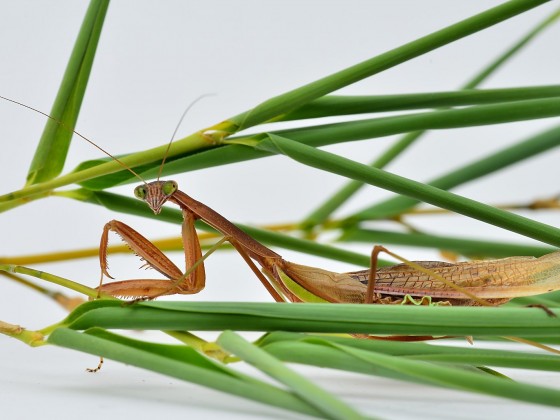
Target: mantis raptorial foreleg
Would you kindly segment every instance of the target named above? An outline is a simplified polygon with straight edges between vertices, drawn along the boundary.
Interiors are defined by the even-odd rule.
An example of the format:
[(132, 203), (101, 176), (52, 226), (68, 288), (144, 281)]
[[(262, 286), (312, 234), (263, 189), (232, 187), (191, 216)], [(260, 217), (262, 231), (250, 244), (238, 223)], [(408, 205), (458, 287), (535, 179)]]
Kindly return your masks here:
[[(170, 280), (142, 279), (136, 279), (120, 281), (104, 284), (100, 284), (99, 290), (115, 296), (131, 297), (136, 298), (140, 297), (151, 298), (169, 294), (196, 294), (205, 287), (205, 270), (203, 264), (198, 264), (188, 275), (184, 276), (182, 271), (162, 252), (146, 238), (129, 226), (121, 222), (114, 220), (107, 223), (104, 228), (101, 239), (99, 256), (102, 275), (113, 278), (108, 272), (107, 257), (108, 233), (112, 231), (118, 234), (138, 256), (145, 260), (147, 265), (153, 268), (168, 278)], [(194, 225), (194, 216), (191, 212), (184, 210), (183, 215), (184, 219), (182, 227), (182, 234), (186, 269), (193, 267), (197, 261), (202, 260), (202, 253)]]
[[(163, 295), (176, 294), (196, 294), (205, 287), (205, 273), (201, 249), (194, 223), (198, 216), (187, 207), (181, 206), (183, 211), (182, 237), (187, 274), (183, 274), (180, 269), (151, 242), (135, 230), (124, 223), (114, 220), (106, 224), (101, 237), (99, 258), (102, 274), (99, 290), (115, 296), (152, 299)], [(108, 236), (109, 230), (117, 233), (130, 247), (136, 254), (146, 261), (146, 264), (165, 276), (170, 280), (140, 279), (133, 279), (102, 284), (103, 274), (112, 279), (107, 270), (107, 254)], [(276, 301), (281, 302), (285, 300), (274, 288), (254, 263), (242, 243), (230, 235), (223, 238), (232, 244)], [(245, 239), (241, 234), (236, 236)], [(158, 186), (164, 185), (158, 182)], [(158, 194), (160, 190), (153, 193)]]

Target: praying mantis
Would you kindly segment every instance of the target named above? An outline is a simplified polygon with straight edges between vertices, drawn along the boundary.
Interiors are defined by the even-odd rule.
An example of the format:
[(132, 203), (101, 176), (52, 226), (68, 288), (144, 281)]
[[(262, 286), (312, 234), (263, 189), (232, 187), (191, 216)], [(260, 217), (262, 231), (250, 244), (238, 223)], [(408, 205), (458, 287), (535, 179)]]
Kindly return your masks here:
[[(181, 191), (175, 181), (162, 181), (158, 180), (135, 187), (135, 196), (145, 201), (156, 215), (167, 201), (179, 206), (183, 214), (182, 237), (187, 270), (184, 275), (177, 266), (146, 238), (124, 223), (114, 220), (105, 225), (101, 239), (99, 256), (102, 273), (110, 278), (107, 268), (107, 247), (109, 230), (119, 234), (135, 253), (139, 255), (149, 265), (168, 278), (167, 280), (138, 279), (118, 281), (101, 285), (99, 290), (112, 295), (133, 298), (150, 299), (169, 294), (195, 294), (204, 288), (205, 275), (201, 249), (194, 225), (195, 220), (200, 219), (218, 231), (233, 245), (274, 299), (278, 302), (326, 301), (336, 303), (402, 303), (406, 296), (417, 298), (430, 297), (433, 302), (447, 302), (454, 305), (499, 305), (515, 297), (540, 294), (560, 289), (560, 251), (538, 257), (513, 257), (495, 260), (449, 263), (433, 261), (409, 262), (390, 267), (377, 268), (377, 255), (381, 252), (393, 253), (380, 246), (373, 247), (371, 267), (367, 270), (345, 273), (336, 273), (323, 269), (296, 264), (288, 261), (247, 234), (217, 212)], [(261, 266), (262, 272), (257, 268), (255, 261)]]
[[(560, 289), (560, 250), (540, 257), (511, 257), (502, 259), (453, 263), (434, 261), (407, 261), (378, 245), (372, 251), (370, 268), (362, 271), (339, 273), (289, 262), (247, 234), (219, 213), (181, 191), (175, 181), (160, 181), (146, 182), (133, 170), (75, 130), (65, 127), (93, 145), (123, 166), (143, 182), (134, 191), (136, 197), (146, 202), (155, 214), (159, 214), (164, 204), (170, 202), (180, 207), (183, 216), (182, 237), (186, 269), (184, 273), (156, 246), (134, 229), (120, 221), (112, 220), (103, 227), (99, 250), (101, 276), (98, 292), (116, 296), (140, 300), (175, 294), (196, 294), (205, 287), (205, 272), (203, 256), (194, 223), (200, 219), (224, 236), (217, 246), (227, 240), (242, 257), (275, 301), (351, 303), (372, 303), (395, 304), (419, 301), (467, 306), (502, 304), (515, 297), (535, 295)], [(146, 264), (164, 275), (168, 279), (134, 279), (103, 283), (104, 275), (112, 279), (108, 271), (107, 257), (108, 237), (110, 231), (117, 233)], [(377, 257), (382, 251), (401, 259), (405, 263), (389, 267), (377, 268)], [(39, 113), (63, 125), (48, 114), (8, 98), (1, 98)], [(159, 173), (165, 162), (164, 157)]]

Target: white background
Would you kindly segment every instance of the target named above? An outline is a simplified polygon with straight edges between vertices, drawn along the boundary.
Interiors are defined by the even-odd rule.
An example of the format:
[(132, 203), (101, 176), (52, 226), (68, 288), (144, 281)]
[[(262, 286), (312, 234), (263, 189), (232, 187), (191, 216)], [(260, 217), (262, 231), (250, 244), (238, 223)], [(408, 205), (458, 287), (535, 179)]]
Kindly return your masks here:
[[(193, 108), (180, 131), (184, 135), (242, 112), (267, 99), (364, 60), (496, 5), (499, 1), (400, 1), (221, 1), (192, 2), (118, 1), (110, 6), (77, 129), (114, 154), (146, 149), (166, 142), (185, 106), (201, 94), (216, 93)], [(141, 419), (157, 414), (244, 417), (286, 417), (286, 413), (112, 362), (98, 375), (85, 375), (83, 368), (97, 363), (93, 357), (55, 348), (30, 349), (15, 340), (0, 337), (0, 403), (8, 418), (25, 418), (29, 408), (58, 418), (83, 417), (124, 414)], [(276, 223), (299, 220), (344, 182), (342, 178), (299, 165), (282, 156), (175, 176), (183, 190), (235, 221), (246, 223)], [(86, 1), (3, 2), (0, 17), (0, 94), (49, 112), (87, 5)], [(552, 3), (342, 90), (342, 94), (375, 94), (454, 90), (546, 16), (558, 3)], [(104, 223), (115, 217), (137, 228), (152, 239), (178, 234), (178, 226), (113, 213), (103, 208), (51, 197), (0, 215), (0, 255), (9, 256), (96, 246)], [(557, 411), (546, 408), (316, 369), (300, 370), (371, 415), (387, 417), (468, 417), (513, 413), (544, 417)], [(558, 119), (432, 133), (387, 169), (419, 181), (429, 179), (461, 163), (469, 162), (558, 123)], [(558, 193), (558, 150), (454, 191), (489, 203), (526, 202)], [(21, 188), (45, 120), (39, 115), (0, 101), (0, 170), (3, 194)], [(490, 87), (558, 84), (560, 26), (550, 28), (483, 86)], [(241, 260), (231, 252), (213, 256), (207, 264), (207, 287), (200, 295), (180, 299), (206, 300), (271, 301)], [(0, 319), (35, 329), (60, 320), (65, 311), (31, 291), (2, 280)], [(415, 224), (436, 233), (530, 242), (526, 239), (481, 223), (450, 216), (415, 220)], [(43, 270), (94, 286), (100, 272), (95, 258), (74, 263), (36, 265)], [(394, 136), (327, 148), (366, 163), (392, 143)], [(132, 256), (110, 258), (112, 273), (119, 278), (137, 277), (140, 263)], [(100, 156), (94, 148), (77, 139), (70, 149), (66, 172), (82, 161)], [(291, 261), (343, 271), (354, 267), (278, 250)], [(339, 214), (362, 207), (390, 194), (368, 187)], [(528, 215), (557, 226), (560, 218), (554, 211)], [(427, 252), (406, 247), (400, 251), (414, 260), (430, 256)], [(129, 185), (113, 191), (131, 195), (133, 187)], [(543, 381), (543, 375), (534, 374), (530, 380)], [(527, 377), (521, 372), (511, 373), (517, 379)], [(367, 253), (369, 247), (352, 247)], [(182, 256), (173, 255), (179, 265)]]

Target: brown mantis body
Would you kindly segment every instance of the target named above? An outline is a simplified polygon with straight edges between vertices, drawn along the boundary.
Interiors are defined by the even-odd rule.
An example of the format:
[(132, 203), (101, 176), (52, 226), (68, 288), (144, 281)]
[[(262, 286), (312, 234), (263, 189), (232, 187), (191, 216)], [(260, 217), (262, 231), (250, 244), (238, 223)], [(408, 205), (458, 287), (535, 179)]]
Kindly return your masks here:
[[(336, 273), (318, 268), (291, 263), (244, 232), (211, 208), (180, 191), (175, 181), (156, 181), (136, 187), (135, 195), (145, 201), (157, 215), (166, 201), (179, 205), (183, 214), (182, 234), (187, 271), (186, 275), (147, 239), (125, 224), (117, 221), (107, 223), (103, 232), (100, 249), (100, 260), (102, 271), (108, 277), (106, 259), (108, 232), (112, 230), (121, 236), (138, 255), (159, 272), (166, 276), (168, 280), (141, 279), (112, 282), (101, 286), (100, 291), (117, 296), (148, 299), (171, 294), (194, 294), (203, 289), (205, 282), (204, 266), (201, 262), (202, 253), (194, 225), (195, 220), (201, 219), (224, 235), (245, 260), (276, 301), (302, 302), (306, 299), (294, 292), (293, 284), (324, 301), (339, 303), (400, 303), (404, 296), (420, 297), (429, 296), (434, 301), (447, 301), (455, 305), (476, 305), (485, 304), (498, 305), (515, 297), (539, 294), (560, 289), (560, 251), (539, 258), (529, 257), (513, 257), (496, 260), (451, 263), (427, 261), (404, 264), (376, 269), (377, 254), (385, 249), (381, 247), (373, 248), (371, 269), (347, 273)], [(259, 264), (266, 276), (259, 270), (253, 261)]]

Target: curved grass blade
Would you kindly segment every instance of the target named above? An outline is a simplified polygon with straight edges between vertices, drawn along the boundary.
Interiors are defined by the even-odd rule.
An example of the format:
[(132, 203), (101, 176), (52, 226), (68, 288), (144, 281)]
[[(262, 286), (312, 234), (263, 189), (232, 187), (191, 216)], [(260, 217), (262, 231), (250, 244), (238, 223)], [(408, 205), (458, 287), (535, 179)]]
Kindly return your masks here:
[(109, 0), (92, 0), (87, 11), (71, 55), (59, 90), (50, 115), (57, 120), (48, 119), (30, 167), (27, 178), (27, 185), (35, 184), (50, 180), (60, 174), (63, 168), (70, 142), (73, 135), (72, 130), (75, 126), (87, 85), (107, 9), (109, 4)]
[(408, 196), (482, 221), (555, 246), (560, 246), (560, 229), (511, 213), (439, 189), (429, 185), (424, 184), (355, 162), (328, 152), (313, 148), (297, 142), (271, 133), (268, 139), (259, 143), (256, 148), (285, 155), (301, 163), (320, 169), (365, 182), (369, 184)]

